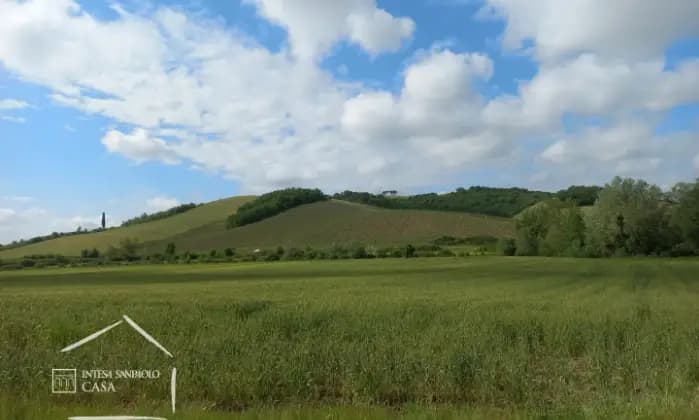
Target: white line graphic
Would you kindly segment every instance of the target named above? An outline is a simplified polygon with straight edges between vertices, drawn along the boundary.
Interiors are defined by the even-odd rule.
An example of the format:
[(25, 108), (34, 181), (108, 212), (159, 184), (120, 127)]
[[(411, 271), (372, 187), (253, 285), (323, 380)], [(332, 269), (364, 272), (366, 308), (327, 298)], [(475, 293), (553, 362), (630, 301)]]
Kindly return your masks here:
[(60, 352), (68, 352), (83, 345), (84, 344), (95, 339), (105, 333), (119, 325), (124, 322), (121, 320), (115, 323), (96, 332), (78, 341), (63, 348)]
[(149, 334), (131, 319), (127, 315), (123, 315), (124, 320), (130, 325), (145, 338), (161, 350), (167, 355), (172, 358), (174, 357), (170, 352)]
[(175, 413), (176, 399), (176, 368), (174, 367), (172, 368), (171, 383), (171, 396), (172, 410), (173, 414)]
[[(69, 352), (99, 337), (114, 328), (124, 323), (124, 321), (152, 344), (162, 351), (170, 358), (174, 358), (173, 354), (171, 353), (153, 337), (128, 316), (124, 314), (122, 319), (78, 341), (63, 348), (60, 352)], [(108, 416), (77, 416), (69, 417), (68, 420), (168, 420), (162, 417), (134, 416), (123, 415), (119, 416), (110, 415)], [(174, 366), (171, 372), (171, 400), (172, 412), (175, 413), (176, 405), (176, 378), (177, 372)]]

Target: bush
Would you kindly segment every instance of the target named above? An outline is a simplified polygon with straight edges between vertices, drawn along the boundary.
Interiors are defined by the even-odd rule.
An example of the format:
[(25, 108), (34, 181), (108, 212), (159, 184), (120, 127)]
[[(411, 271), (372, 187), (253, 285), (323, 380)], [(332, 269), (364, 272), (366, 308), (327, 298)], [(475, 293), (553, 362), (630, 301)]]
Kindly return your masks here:
[(698, 255), (697, 254), (696, 250), (691, 242), (684, 242), (675, 245), (670, 252), (669, 255), (673, 257), (682, 257)]
[(364, 245), (360, 244), (353, 244), (351, 248), (351, 258), (356, 259), (364, 259), (368, 257), (368, 254)]
[(304, 251), (298, 248), (292, 247), (286, 249), (283, 255), (283, 259), (286, 260), (300, 260), (304, 259), (305, 255)]
[(36, 261), (35, 261), (31, 259), (23, 259), (20, 264), (21, 264), (22, 267), (26, 268), (33, 267), (36, 265)]
[(516, 247), (515, 240), (511, 238), (499, 238), (496, 247), (496, 254), (503, 256), (514, 256), (516, 252)]
[(227, 257), (232, 257), (235, 255), (235, 251), (234, 249), (229, 247), (224, 250), (224, 255)]
[(405, 247), (404, 252), (404, 257), (406, 258), (410, 258), (415, 257), (416, 250), (415, 247), (410, 244), (409, 244)]

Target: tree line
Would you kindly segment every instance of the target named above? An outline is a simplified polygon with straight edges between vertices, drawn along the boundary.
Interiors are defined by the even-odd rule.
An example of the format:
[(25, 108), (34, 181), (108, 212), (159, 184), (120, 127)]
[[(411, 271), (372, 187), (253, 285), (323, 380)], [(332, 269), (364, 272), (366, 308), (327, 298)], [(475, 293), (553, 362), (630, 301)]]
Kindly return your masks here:
[(512, 239), (502, 239), (498, 245), (498, 252), (507, 255), (578, 256), (589, 257), (636, 256), (687, 256), (699, 254), (699, 179), (693, 183), (679, 183), (666, 194), (659, 187), (640, 180), (617, 177), (600, 190), (593, 206), (582, 209), (573, 202), (554, 199), (544, 201), (526, 210), (516, 218), (516, 237)]
[(157, 220), (180, 214), (195, 208), (199, 206), (199, 204), (191, 203), (187, 203), (173, 207), (169, 209), (149, 214), (144, 212), (142, 215), (132, 218), (122, 222), (121, 226), (123, 227), (133, 225), (140, 224)]
[(558, 198), (572, 201), (579, 205), (592, 205), (601, 187), (589, 186), (573, 186), (567, 189), (554, 193), (517, 188), (498, 188), (474, 186), (467, 189), (459, 188), (455, 191), (443, 194), (432, 193), (407, 196), (390, 196), (373, 194), (366, 192), (345, 191), (334, 195), (335, 199), (392, 209), (409, 209), (432, 210), (466, 212), (505, 217), (511, 217), (540, 201), (553, 198)]

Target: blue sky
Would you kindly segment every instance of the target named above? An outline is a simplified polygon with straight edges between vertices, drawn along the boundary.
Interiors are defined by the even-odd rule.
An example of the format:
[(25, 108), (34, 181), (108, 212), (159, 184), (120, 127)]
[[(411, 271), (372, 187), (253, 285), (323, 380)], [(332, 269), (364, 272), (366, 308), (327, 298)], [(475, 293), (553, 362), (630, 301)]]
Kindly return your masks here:
[(103, 209), (114, 225), (131, 216), (190, 201), (199, 202), (250, 192), (257, 193), (287, 186), (317, 186), (328, 192), (349, 189), (376, 191), (395, 188), (405, 192), (444, 191), (468, 185), (515, 186), (554, 190), (573, 184), (602, 184), (615, 175), (641, 177), (664, 187), (699, 176), (699, 20), (699, 7), (695, 0), (674, 0), (668, 6), (652, 0), (624, 1), (579, 0), (567, 3), (550, 0), (425, 0), (419, 1), (323, 0), (168, 1), (148, 3), (139, 1), (0, 0), (0, 243), (47, 232), (95, 226)]

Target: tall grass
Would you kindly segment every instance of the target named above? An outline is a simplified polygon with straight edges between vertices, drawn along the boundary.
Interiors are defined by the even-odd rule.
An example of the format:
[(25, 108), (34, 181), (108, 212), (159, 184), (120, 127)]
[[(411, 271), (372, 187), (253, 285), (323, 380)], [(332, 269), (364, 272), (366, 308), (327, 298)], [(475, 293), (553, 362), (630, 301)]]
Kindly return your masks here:
[[(125, 383), (116, 395), (50, 395), (51, 367), (110, 368), (179, 368), (178, 400), (190, 412), (254, 413), (264, 410), (323, 407), (367, 407), (378, 419), (385, 410), (395, 413), (437, 409), (446, 416), (453, 407), (466, 407), (472, 414), (496, 412), (505, 417), (554, 416), (567, 417), (682, 414), (696, 412), (699, 402), (699, 261), (470, 258), (458, 259), (310, 262), (224, 266), (92, 268), (0, 273), (0, 402), (8, 412), (28, 406), (111, 408), (141, 408), (154, 412), (167, 404), (167, 381)], [(124, 312), (137, 321), (176, 355), (172, 362), (123, 326), (67, 355), (58, 349), (118, 319)]]

